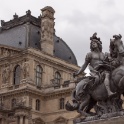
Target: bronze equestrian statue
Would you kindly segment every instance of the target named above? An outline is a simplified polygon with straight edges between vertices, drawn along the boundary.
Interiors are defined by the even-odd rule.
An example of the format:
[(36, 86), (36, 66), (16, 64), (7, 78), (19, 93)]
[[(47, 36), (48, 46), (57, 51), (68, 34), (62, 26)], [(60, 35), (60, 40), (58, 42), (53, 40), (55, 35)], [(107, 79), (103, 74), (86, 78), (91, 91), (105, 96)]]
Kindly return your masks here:
[[(72, 99), (73, 105), (71, 105), (68, 101), (65, 106), (67, 110), (71, 111), (76, 110), (82, 115), (88, 116), (89, 114), (102, 115), (108, 113), (118, 112), (118, 111), (122, 110), (122, 101), (120, 97), (124, 92), (124, 62), (123, 58), (124, 54), (124, 48), (123, 43), (121, 39), (123, 37), (119, 34), (120, 35), (114, 35), (112, 40), (111, 38), (110, 41), (110, 53), (105, 53), (105, 55), (102, 51), (102, 43), (98, 37), (97, 39), (97, 35), (95, 32), (91, 38), (90, 37), (91, 42), (90, 44), (91, 52), (86, 55), (85, 62), (79, 71), (73, 74), (74, 77), (77, 76), (85, 70), (88, 65), (89, 65), (90, 71), (91, 76), (84, 77), (81, 81), (78, 82), (75, 89), (73, 90), (72, 95)], [(91, 113), (90, 111), (93, 107), (95, 111), (95, 113)]]

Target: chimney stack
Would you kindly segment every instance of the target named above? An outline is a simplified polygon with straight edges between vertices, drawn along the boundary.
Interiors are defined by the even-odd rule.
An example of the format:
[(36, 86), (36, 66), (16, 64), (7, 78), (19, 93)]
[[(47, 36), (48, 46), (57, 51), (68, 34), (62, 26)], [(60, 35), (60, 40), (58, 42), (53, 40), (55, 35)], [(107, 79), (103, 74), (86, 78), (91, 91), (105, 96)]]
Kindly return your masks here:
[(53, 55), (54, 45), (54, 32), (55, 34), (54, 29), (54, 18), (55, 20), (54, 15), (55, 12), (53, 8), (49, 6), (44, 7), (42, 10), (41, 8), (42, 13), (41, 22), (41, 45), (42, 51), (43, 51), (49, 54)]

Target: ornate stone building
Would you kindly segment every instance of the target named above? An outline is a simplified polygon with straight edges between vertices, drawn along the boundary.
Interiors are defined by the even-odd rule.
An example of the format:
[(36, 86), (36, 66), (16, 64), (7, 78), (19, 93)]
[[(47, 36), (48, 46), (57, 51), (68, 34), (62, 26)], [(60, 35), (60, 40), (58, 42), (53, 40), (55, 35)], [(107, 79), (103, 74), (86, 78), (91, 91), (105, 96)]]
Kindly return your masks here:
[(70, 95), (75, 84), (70, 82), (74, 80), (73, 79), (72, 73), (79, 69), (76, 59), (73, 53), (66, 43), (60, 38), (56, 36), (54, 26), (55, 25), (54, 18), (54, 14), (55, 12), (53, 8), (48, 6), (42, 9), (41, 8), (42, 14), (37, 18), (32, 16), (29, 9), (24, 16), (20, 17), (15, 14), (12, 20), (6, 22), (3, 20), (1, 21), (0, 34), (0, 87), (0, 124), (72, 124), (72, 119), (79, 115), (75, 112), (69, 112), (65, 110), (64, 105), (66, 101), (70, 99)]

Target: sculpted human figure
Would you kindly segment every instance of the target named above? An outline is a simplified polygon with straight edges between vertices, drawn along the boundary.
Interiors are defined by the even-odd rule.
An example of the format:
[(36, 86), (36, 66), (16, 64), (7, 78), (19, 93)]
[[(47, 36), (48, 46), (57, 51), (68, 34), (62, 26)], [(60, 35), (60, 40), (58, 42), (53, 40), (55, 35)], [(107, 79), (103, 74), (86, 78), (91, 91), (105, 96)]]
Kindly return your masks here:
[(29, 77), (29, 67), (30, 69), (29, 64), (28, 62), (24, 62), (23, 65), (23, 76), (24, 78)]
[(111, 96), (115, 94), (110, 90), (109, 80), (110, 78), (109, 79), (110, 75), (109, 72), (106, 67), (107, 66), (104, 62), (105, 58), (105, 54), (102, 51), (102, 42), (99, 40), (101, 39), (96, 37), (97, 33), (94, 33), (92, 37), (90, 39), (91, 41), (90, 46), (91, 52), (89, 52), (86, 56), (85, 61), (80, 70), (76, 73), (74, 73), (74, 76), (76, 76), (82, 73), (83, 71), (84, 73), (84, 71), (89, 64), (90, 73), (92, 77), (93, 76), (95, 78), (95, 82), (93, 83), (97, 84), (95, 83), (99, 84), (101, 80), (101, 77), (105, 76), (103, 77), (105, 77), (103, 82), (104, 82), (106, 89), (108, 93), (108, 96)]
[[(96, 36), (97, 35), (96, 33), (90, 38), (91, 42), (90, 46), (91, 50), (86, 56), (85, 62), (84, 63), (79, 71), (73, 74), (75, 75), (72, 76), (76, 76), (83, 72), (89, 64), (90, 68), (91, 76), (83, 77), (82, 79), (78, 77), (76, 82), (78, 82), (75, 88), (72, 93), (72, 105), (68, 100), (65, 106), (67, 111), (72, 111), (77, 110), (77, 112), (86, 117), (90, 115), (97, 115), (101, 118), (105, 114), (114, 113), (123, 110), (123, 101), (121, 98), (122, 94), (124, 94), (124, 47), (122, 39), (121, 41), (122, 36), (120, 34), (118, 35), (114, 35), (112, 40), (111, 38), (110, 40), (110, 44), (109, 49), (110, 47), (110, 53), (105, 53), (105, 55), (102, 51), (102, 44), (99, 37), (98, 39)], [(92, 108), (94, 108), (95, 114), (91, 113)], [(84, 120), (87, 121), (88, 117)], [(107, 96), (112, 96), (111, 98)], [(94, 84), (99, 84), (97, 85)]]

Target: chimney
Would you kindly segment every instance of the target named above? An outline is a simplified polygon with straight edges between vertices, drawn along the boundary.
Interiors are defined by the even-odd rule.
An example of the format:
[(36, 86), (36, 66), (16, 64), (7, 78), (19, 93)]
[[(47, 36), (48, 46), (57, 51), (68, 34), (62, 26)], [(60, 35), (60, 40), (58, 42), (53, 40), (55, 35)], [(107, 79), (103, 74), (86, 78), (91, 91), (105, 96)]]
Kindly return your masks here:
[(54, 45), (54, 14), (55, 12), (53, 8), (49, 6), (44, 7), (42, 10), (41, 8), (42, 13), (41, 20), (41, 45), (42, 51), (43, 51), (49, 54), (53, 55)]

